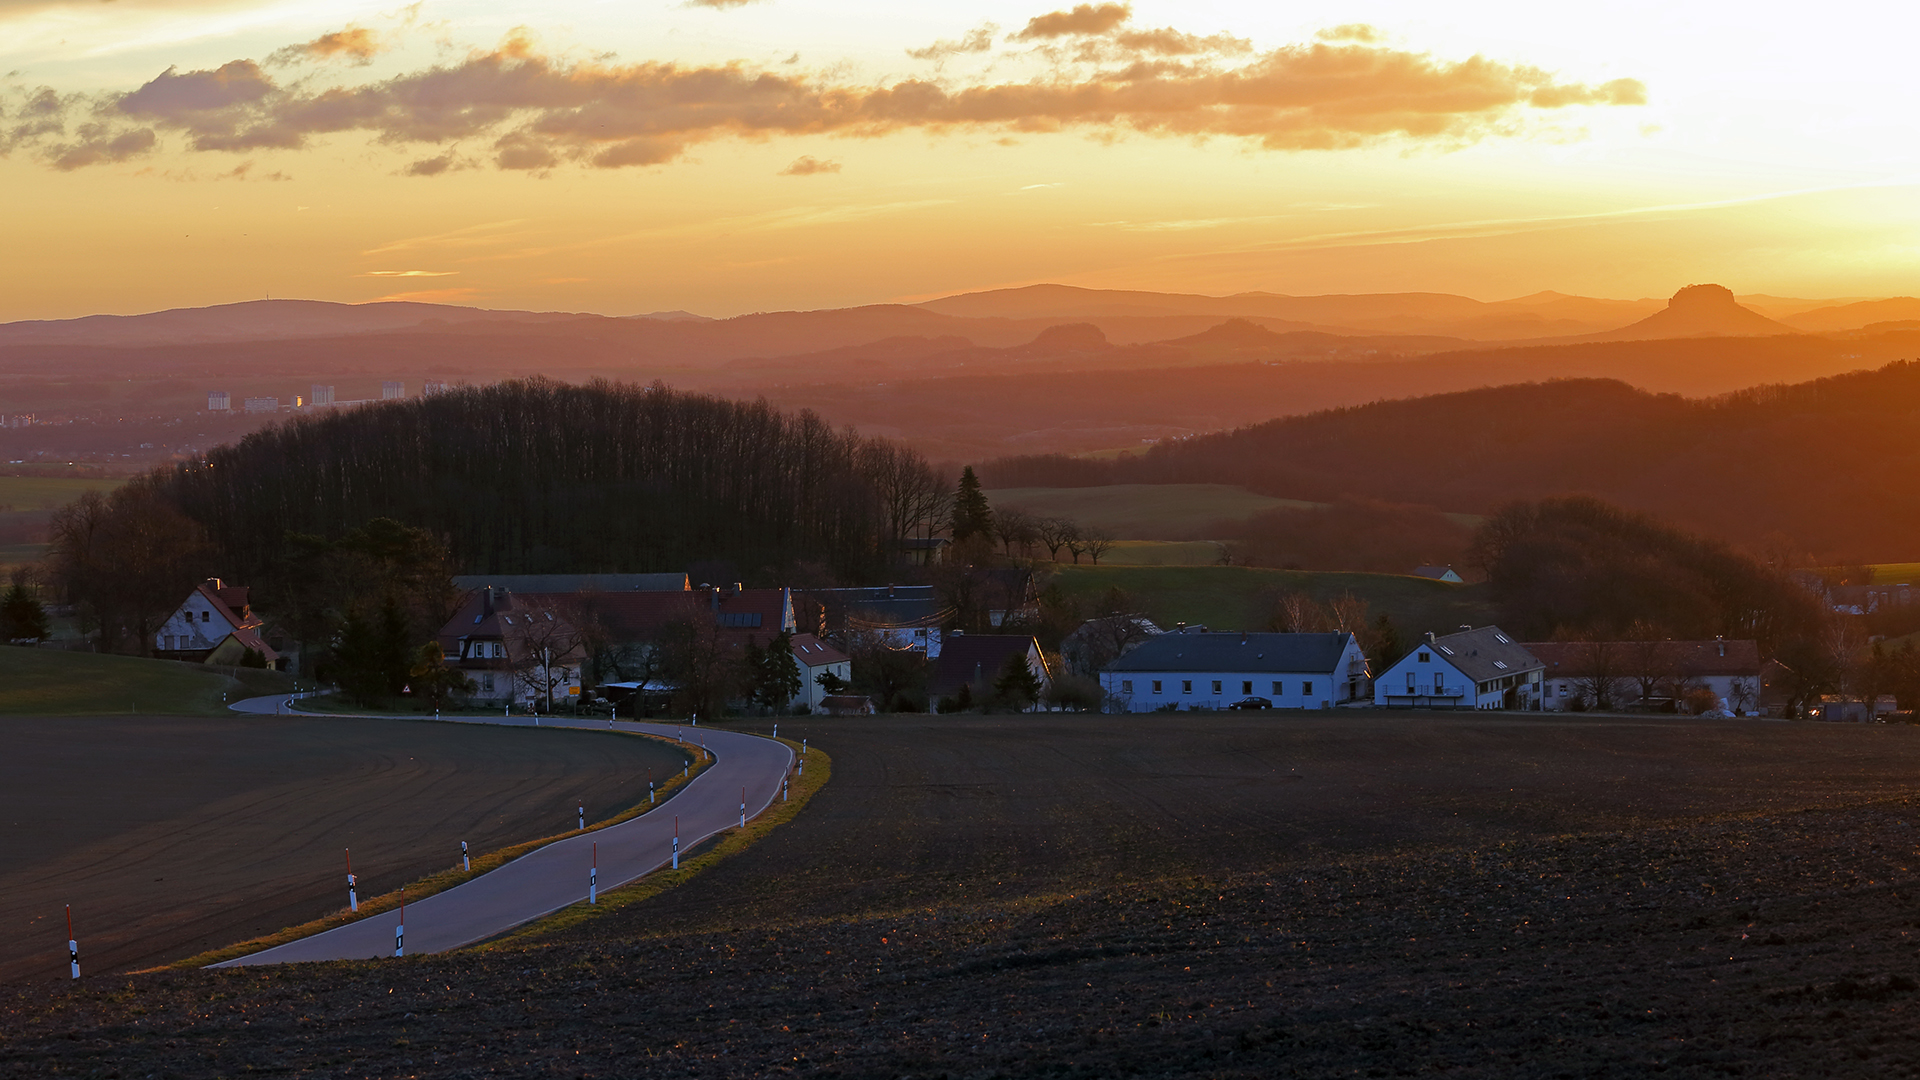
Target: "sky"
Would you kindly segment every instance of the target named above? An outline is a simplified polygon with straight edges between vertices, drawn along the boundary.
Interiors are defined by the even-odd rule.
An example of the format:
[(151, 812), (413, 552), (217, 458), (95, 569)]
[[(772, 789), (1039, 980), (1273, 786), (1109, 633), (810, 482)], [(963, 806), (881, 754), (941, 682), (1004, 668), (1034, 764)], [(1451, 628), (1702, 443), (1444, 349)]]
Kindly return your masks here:
[(128, 313), (280, 296), (354, 302), (399, 298), (495, 307), (630, 314), (681, 309), (709, 315), (903, 301), (1040, 282), (1219, 294), (1438, 291), (1496, 300), (1546, 290), (1609, 297), (1664, 296), (1691, 282), (1800, 298), (1920, 294), (1920, 126), (1906, 53), (1920, 21), (1912, 7), (1840, 1), (1800, 8), (1647, 0), (1590, 5), (1460, 1), (1026, 3), (997, 0), (927, 5), (855, 0), (424, 0), (410, 5), (334, 0), (0, 0), (0, 320)]

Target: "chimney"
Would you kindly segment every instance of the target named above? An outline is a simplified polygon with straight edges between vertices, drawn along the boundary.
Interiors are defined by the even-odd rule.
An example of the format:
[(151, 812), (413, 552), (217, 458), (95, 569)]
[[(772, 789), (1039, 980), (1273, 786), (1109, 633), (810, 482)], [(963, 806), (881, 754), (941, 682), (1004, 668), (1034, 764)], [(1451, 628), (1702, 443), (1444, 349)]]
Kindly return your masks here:
[(1725, 649), (1725, 643), (1723, 635), (1716, 635), (1716, 644), (1718, 648), (1718, 653), (1720, 657), (1724, 658), (1726, 654)]
[(1435, 633), (1429, 630), (1426, 634), (1426, 639), (1430, 645), (1435, 643)]
[(482, 615), (484, 616), (493, 614), (495, 610), (495, 586), (489, 585), (484, 588), (483, 597), (483, 606)]
[(736, 596), (740, 595), (745, 590), (742, 582), (734, 582), (732, 589), (732, 594)]
[(205, 584), (216, 593), (224, 588), (223, 580), (216, 577), (217, 578), (207, 578)]

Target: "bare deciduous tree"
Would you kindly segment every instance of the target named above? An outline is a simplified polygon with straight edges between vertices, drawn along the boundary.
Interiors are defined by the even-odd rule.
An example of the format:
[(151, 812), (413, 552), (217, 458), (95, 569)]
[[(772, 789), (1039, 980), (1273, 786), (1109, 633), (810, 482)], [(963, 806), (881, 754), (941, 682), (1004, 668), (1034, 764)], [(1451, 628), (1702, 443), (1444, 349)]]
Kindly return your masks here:
[(1049, 550), (1049, 560), (1057, 562), (1059, 551), (1077, 540), (1079, 533), (1078, 524), (1069, 519), (1058, 517), (1045, 517), (1037, 520), (1035, 524), (1037, 537), (1040, 543)]

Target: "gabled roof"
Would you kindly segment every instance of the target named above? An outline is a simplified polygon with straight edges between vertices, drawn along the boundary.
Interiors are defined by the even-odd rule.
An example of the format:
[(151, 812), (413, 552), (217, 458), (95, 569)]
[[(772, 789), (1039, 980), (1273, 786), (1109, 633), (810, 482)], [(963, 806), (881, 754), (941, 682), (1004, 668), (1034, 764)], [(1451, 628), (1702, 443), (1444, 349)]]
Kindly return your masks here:
[(497, 587), (472, 593), (439, 634), (442, 645), (451, 653), (462, 638), (498, 638), (503, 636), (502, 614), (525, 609), (553, 611), (583, 627), (591, 623), (618, 642), (648, 640), (676, 621), (714, 620), (724, 638), (737, 645), (751, 639), (764, 643), (781, 633), (792, 613), (786, 589), (597, 592), (577, 593), (517, 593)]
[[(1612, 663), (1622, 676), (1630, 678), (1638, 672), (1630, 670), (1641, 662), (1642, 650), (1651, 645), (1653, 662), (1663, 671), (1698, 677), (1717, 676), (1757, 676), (1762, 668), (1757, 641), (1747, 639), (1721, 640), (1656, 641), (1655, 643), (1615, 642), (1602, 643), (1613, 652)], [(1588, 665), (1588, 658), (1595, 643), (1579, 642), (1526, 643), (1526, 648), (1543, 663), (1548, 677), (1580, 674)]]
[(1456, 572), (1449, 566), (1418, 566), (1414, 570), (1412, 575), (1430, 579), (1457, 582), (1463, 581)]
[(844, 628), (887, 629), (937, 626), (951, 614), (951, 609), (942, 603), (932, 586), (884, 586), (867, 588), (839, 588), (806, 590), (803, 597), (817, 602), (824, 608), (827, 628), (835, 630)]
[(792, 652), (798, 662), (810, 668), (817, 668), (850, 661), (848, 655), (811, 634), (800, 633), (792, 637)]
[(1418, 642), (1409, 655), (1420, 649), (1430, 649), (1474, 682), (1484, 682), (1532, 670), (1543, 666), (1538, 658), (1496, 626), (1487, 626), (1435, 638), (1430, 642)]
[(213, 611), (225, 619), (233, 630), (260, 627), (264, 621), (251, 614), (249, 603), (249, 588), (242, 586), (226, 586), (219, 578), (210, 578), (196, 586), (195, 592), (206, 600)]
[[(979, 680), (991, 684), (997, 677), (1011, 654), (1027, 658), (1038, 652), (1036, 639), (1030, 635), (963, 634), (949, 637), (943, 642), (941, 654), (935, 661), (929, 681), (929, 694), (936, 699), (958, 692), (959, 688)], [(1045, 661), (1041, 656), (1041, 675), (1046, 676)]]
[(1162, 633), (1143, 642), (1106, 666), (1104, 670), (1114, 672), (1235, 672), (1287, 674), (1334, 674), (1353, 635), (1345, 633), (1173, 633)]
[(622, 573), (618, 574), (545, 574), (463, 575), (452, 578), (455, 586), (462, 590), (477, 590), (492, 586), (520, 593), (564, 593), (654, 591), (687, 591), (690, 586), (686, 573)]

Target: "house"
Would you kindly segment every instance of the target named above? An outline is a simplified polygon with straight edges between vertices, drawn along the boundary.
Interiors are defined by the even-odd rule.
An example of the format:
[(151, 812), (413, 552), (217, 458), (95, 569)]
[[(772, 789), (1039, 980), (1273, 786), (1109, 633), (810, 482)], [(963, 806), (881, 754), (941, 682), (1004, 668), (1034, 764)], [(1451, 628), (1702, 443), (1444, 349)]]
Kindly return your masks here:
[(154, 655), (161, 658), (230, 666), (246, 666), (249, 653), (257, 654), (266, 667), (283, 667), (281, 654), (266, 642), (261, 631), (265, 621), (251, 612), (248, 586), (227, 586), (221, 579), (211, 578), (198, 585), (161, 625), (154, 636)]
[(915, 565), (929, 566), (943, 564), (946, 560), (952, 541), (945, 537), (932, 537), (928, 538), (907, 538), (897, 541), (897, 550), (902, 555), (903, 561)]
[(1449, 566), (1419, 566), (1414, 569), (1413, 576), (1449, 583), (1458, 584), (1463, 583), (1463, 579)]
[(1376, 678), (1373, 697), (1377, 706), (1476, 709), (1541, 709), (1542, 663), (1527, 648), (1493, 625), (1437, 637), (1431, 634)]
[(472, 697), (497, 704), (515, 703), (551, 707), (554, 703), (579, 696), (583, 685), (584, 643), (573, 613), (544, 594), (516, 594), (502, 587), (486, 587), (442, 629), (438, 639), (446, 662), (459, 668), (476, 685)]
[(1367, 683), (1367, 657), (1352, 633), (1212, 633), (1201, 631), (1163, 633), (1142, 642), (1106, 665), (1099, 677), (1107, 698), (1123, 711), (1142, 712), (1181, 709), (1218, 709), (1255, 698), (1279, 708), (1326, 708), (1364, 699)]
[(1061, 654), (1070, 672), (1089, 678), (1097, 678), (1102, 668), (1146, 640), (1162, 633), (1161, 629), (1149, 619), (1139, 615), (1111, 615), (1086, 621), (1064, 638), (1061, 647)]
[(1039, 684), (1043, 695), (1051, 687), (1052, 675), (1036, 639), (1031, 635), (996, 635), (955, 633), (946, 640), (940, 655), (934, 662), (927, 686), (931, 702), (956, 698), (964, 686), (975, 701), (985, 702), (1010, 656), (1022, 657)]
[(850, 656), (812, 634), (800, 633), (792, 636), (792, 654), (799, 669), (802, 686), (790, 703), (790, 707), (804, 706), (810, 711), (818, 711), (826, 697), (833, 696), (819, 681), (821, 675), (830, 675), (839, 680), (843, 688), (851, 679)]
[(1657, 707), (1688, 697), (1691, 690), (1709, 694), (1719, 707), (1736, 716), (1760, 715), (1762, 664), (1756, 640), (1718, 638), (1711, 640), (1631, 642), (1545, 642), (1524, 644), (1527, 650), (1543, 662), (1544, 708), (1560, 711), (1574, 706), (1591, 707), (1595, 679), (1609, 679), (1617, 701)]
[(809, 609), (813, 633), (843, 640), (859, 636), (878, 637), (888, 648), (917, 650), (933, 660), (940, 655), (943, 639), (943, 626), (955, 615), (952, 608), (943, 603), (933, 587), (889, 585), (880, 587), (811, 589), (801, 593), (801, 604)]

